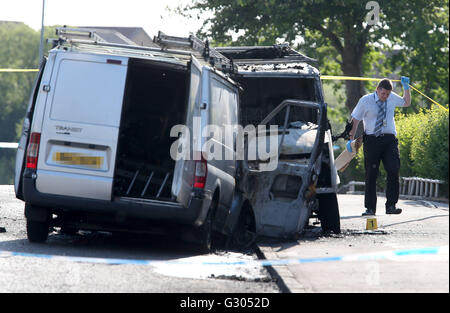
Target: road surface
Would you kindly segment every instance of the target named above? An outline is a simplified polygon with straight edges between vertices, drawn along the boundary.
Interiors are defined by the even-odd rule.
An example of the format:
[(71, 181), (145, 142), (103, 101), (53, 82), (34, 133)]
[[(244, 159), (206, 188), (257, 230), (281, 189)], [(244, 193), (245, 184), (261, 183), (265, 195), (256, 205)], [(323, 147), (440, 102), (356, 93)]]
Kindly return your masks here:
[[(449, 292), (449, 259), (448, 254), (449, 232), (448, 204), (426, 201), (400, 200), (398, 206), (404, 210), (401, 215), (385, 215), (382, 207), (385, 200), (380, 196), (377, 219), (378, 230), (366, 230), (367, 219), (362, 216), (363, 195), (337, 195), (340, 208), (342, 234), (325, 236), (321, 233), (320, 226), (312, 223), (306, 232), (296, 241), (286, 241), (263, 239), (257, 243), (263, 257), (270, 262), (259, 260), (255, 254), (221, 251), (209, 254), (200, 254), (192, 245), (162, 236), (142, 237), (133, 236), (115, 237), (108, 233), (96, 232), (82, 232), (72, 236), (52, 232), (46, 244), (32, 244), (27, 241), (22, 201), (15, 199), (12, 186), (0, 186), (0, 226), (5, 228), (5, 232), (0, 231), (0, 292), (110, 292), (219, 293), (340, 292)], [(394, 252), (410, 251), (398, 257)], [(429, 249), (434, 247), (440, 248), (437, 252)]]
[[(53, 232), (45, 244), (32, 244), (27, 240), (24, 213), (24, 203), (15, 198), (13, 186), (0, 185), (0, 224), (6, 231), (0, 231), (0, 292), (43, 292), (47, 293), (62, 292), (117, 292), (196, 293), (214, 292), (233, 293), (278, 293), (279, 289), (264, 266), (259, 264), (241, 265), (227, 265), (227, 263), (247, 262), (258, 258), (253, 254), (248, 255), (236, 252), (219, 252), (215, 254), (200, 254), (195, 246), (164, 236), (155, 236), (142, 238), (135, 236), (113, 236), (108, 233), (92, 232), (84, 232), (71, 236)], [(127, 262), (119, 265), (107, 263), (114, 259)], [(144, 260), (158, 261), (153, 265), (139, 263)]]
[(292, 260), (292, 264), (273, 267), (283, 281), (283, 291), (298, 292), (425, 292), (449, 292), (449, 257), (448, 253), (449, 237), (449, 204), (418, 200), (399, 200), (398, 207), (404, 209), (401, 215), (386, 215), (384, 209), (385, 197), (378, 197), (378, 203), (376, 220), (378, 228), (374, 230), (366, 230), (367, 218), (362, 217), (364, 199), (364, 195), (337, 195), (340, 209), (342, 235), (321, 236), (319, 227), (310, 228), (298, 241), (282, 242), (267, 241), (258, 245), (267, 259)]

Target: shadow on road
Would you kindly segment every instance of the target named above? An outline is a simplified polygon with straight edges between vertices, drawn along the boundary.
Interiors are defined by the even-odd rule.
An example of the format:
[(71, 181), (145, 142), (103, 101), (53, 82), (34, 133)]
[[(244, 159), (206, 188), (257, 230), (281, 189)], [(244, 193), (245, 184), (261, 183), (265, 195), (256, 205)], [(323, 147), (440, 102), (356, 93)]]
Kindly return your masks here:
[(5, 251), (34, 254), (38, 255), (76, 257), (107, 258), (133, 259), (140, 260), (168, 260), (202, 255), (197, 246), (169, 236), (157, 235), (113, 234), (105, 232), (97, 232), (81, 231), (74, 235), (68, 235), (57, 232), (50, 233), (48, 239), (45, 243), (31, 243), (26, 239), (20, 239), (0, 241), (0, 251)]
[(422, 221), (434, 218), (442, 217), (446, 217), (450, 216), (447, 214), (443, 214), (445, 215), (438, 215), (430, 216), (418, 219), (414, 219), (400, 222), (396, 223), (389, 224), (387, 225), (383, 225), (383, 228), (397, 225), (409, 223)]
[[(80, 231), (72, 235), (62, 233), (58, 231), (53, 231), (49, 236), (45, 243), (32, 243), (25, 239), (4, 240), (0, 242), (0, 256), (2, 251), (35, 255), (37, 257), (51, 257), (55, 256), (97, 258), (104, 259), (143, 260), (160, 261), (167, 261), (198, 256), (207, 255), (198, 244), (188, 242), (179, 236), (173, 234), (169, 235), (155, 234), (114, 233), (99, 231)], [(212, 254), (221, 255), (225, 253), (232, 252), (246, 254), (253, 254), (255, 249), (254, 245), (245, 249), (241, 249), (230, 247), (226, 248), (220, 244)]]

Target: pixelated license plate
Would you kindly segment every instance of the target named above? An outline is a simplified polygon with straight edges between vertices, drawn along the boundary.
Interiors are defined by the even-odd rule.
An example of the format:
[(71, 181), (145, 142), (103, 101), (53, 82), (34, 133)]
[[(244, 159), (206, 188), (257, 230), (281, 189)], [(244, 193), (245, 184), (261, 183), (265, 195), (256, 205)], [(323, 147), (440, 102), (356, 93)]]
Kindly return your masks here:
[(80, 153), (64, 152), (55, 152), (53, 156), (53, 160), (57, 163), (67, 165), (84, 166), (92, 168), (99, 168), (103, 165), (104, 158), (99, 156), (91, 156)]

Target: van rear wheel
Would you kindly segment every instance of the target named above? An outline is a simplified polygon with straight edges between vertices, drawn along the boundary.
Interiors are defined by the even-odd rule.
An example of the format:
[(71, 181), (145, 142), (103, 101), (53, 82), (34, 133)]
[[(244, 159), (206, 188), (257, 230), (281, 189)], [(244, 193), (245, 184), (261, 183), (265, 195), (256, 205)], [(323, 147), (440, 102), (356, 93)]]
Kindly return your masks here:
[(200, 248), (203, 252), (208, 253), (212, 252), (214, 243), (213, 241), (214, 237), (213, 228), (213, 221), (214, 215), (216, 211), (217, 205), (217, 198), (213, 196), (213, 199), (210, 205), (207, 216), (203, 224), (200, 229)]
[(49, 229), (49, 224), (47, 221), (43, 222), (35, 221), (28, 219), (26, 220), (27, 236), (29, 241), (35, 243), (41, 243), (46, 241), (48, 237)]
[(211, 210), (210, 210), (206, 219), (204, 223), (201, 228), (201, 240), (200, 247), (202, 251), (206, 253), (210, 253), (212, 250), (212, 223)]

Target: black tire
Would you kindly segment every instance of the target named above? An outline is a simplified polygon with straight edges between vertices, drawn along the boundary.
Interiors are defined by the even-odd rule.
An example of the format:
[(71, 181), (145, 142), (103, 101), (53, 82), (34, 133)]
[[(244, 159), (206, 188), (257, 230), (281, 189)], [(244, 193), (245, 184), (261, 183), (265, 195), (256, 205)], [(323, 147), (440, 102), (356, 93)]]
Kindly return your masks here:
[(245, 250), (251, 247), (255, 241), (256, 237), (256, 232), (255, 219), (251, 207), (247, 206), (244, 206), (241, 211), (236, 227), (231, 237), (231, 244), (232, 248), (241, 251)]
[(212, 223), (211, 218), (209, 213), (206, 221), (205, 219), (204, 225), (202, 226), (201, 233), (201, 240), (200, 247), (203, 252), (208, 253), (212, 252)]
[(200, 248), (202, 252), (207, 253), (211, 253), (213, 249), (213, 219), (217, 205), (217, 199), (213, 198), (206, 218), (203, 224), (200, 228)]
[(341, 231), (340, 224), (340, 219), (339, 208), (337, 199), (337, 195), (334, 193), (328, 193), (324, 194), (316, 194), (319, 202), (319, 207), (318, 216), (321, 223), (321, 227), (323, 232), (332, 232), (338, 235)]
[(29, 241), (33, 243), (41, 243), (46, 241), (48, 237), (49, 229), (49, 223), (47, 222), (40, 222), (27, 219), (27, 226), (26, 224), (27, 230), (27, 236)]

